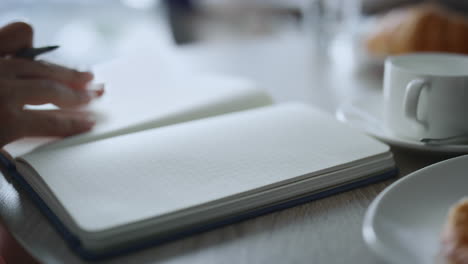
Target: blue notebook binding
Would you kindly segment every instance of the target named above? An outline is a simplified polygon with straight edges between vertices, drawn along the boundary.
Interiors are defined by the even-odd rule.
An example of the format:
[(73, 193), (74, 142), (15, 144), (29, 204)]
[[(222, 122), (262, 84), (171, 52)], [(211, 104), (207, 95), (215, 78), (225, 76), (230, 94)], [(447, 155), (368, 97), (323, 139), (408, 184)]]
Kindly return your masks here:
[(381, 181), (392, 178), (398, 174), (397, 168), (360, 180), (349, 183), (330, 189), (325, 190), (296, 198), (244, 213), (218, 221), (194, 227), (171, 234), (165, 237), (160, 237), (130, 244), (126, 247), (99, 253), (89, 251), (82, 246), (80, 241), (60, 220), (27, 182), (17, 170), (15, 164), (2, 154), (0, 152), (0, 165), (8, 171), (9, 175), (27, 194), (45, 216), (66, 242), (69, 248), (86, 261), (98, 261), (128, 254), (140, 250), (172, 241), (227, 225), (288, 208), (322, 198)]

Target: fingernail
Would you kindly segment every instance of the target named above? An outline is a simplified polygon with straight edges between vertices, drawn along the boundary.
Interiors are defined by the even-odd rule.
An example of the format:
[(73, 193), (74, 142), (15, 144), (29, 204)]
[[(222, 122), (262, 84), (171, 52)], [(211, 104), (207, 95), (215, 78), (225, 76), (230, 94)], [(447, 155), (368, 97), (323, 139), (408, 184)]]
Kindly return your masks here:
[(90, 83), (85, 87), (89, 90), (96, 90), (103, 89), (104, 87), (104, 83)]
[(87, 91), (90, 97), (94, 99), (100, 97), (104, 92), (104, 84), (102, 83), (95, 83), (97, 84), (88, 85), (88, 87)]
[(88, 96), (92, 99), (98, 98), (99, 96), (99, 94), (97, 90), (87, 90), (87, 92)]

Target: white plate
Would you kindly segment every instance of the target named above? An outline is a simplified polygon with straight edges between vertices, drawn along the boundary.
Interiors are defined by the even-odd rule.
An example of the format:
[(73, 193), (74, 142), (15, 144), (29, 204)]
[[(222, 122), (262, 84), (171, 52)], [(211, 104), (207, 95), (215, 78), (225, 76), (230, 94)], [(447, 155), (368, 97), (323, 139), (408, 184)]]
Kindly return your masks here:
[(383, 103), (382, 96), (375, 95), (377, 96), (368, 96), (347, 102), (341, 105), (336, 112), (337, 119), (343, 122), (347, 123), (356, 128), (389, 144), (410, 149), (434, 152), (449, 153), (468, 153), (468, 145), (464, 144), (458, 145), (429, 145), (410, 139), (401, 138), (384, 129), (383, 118), (383, 111), (382, 107)]
[(438, 254), (440, 246), (440, 234), (448, 212), (449, 208), (463, 197), (468, 195), (468, 154), (435, 164), (415, 172), (395, 182), (378, 195), (369, 207), (364, 218), (363, 231), (364, 239), (372, 251), (390, 263), (407, 263), (420, 264), (441, 263)]

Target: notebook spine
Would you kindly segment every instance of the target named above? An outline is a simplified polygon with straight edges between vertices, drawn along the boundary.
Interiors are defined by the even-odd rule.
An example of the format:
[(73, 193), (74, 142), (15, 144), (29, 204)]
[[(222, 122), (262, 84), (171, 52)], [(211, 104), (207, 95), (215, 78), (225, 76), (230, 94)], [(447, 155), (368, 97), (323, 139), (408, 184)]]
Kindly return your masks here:
[(71, 248), (81, 248), (81, 241), (66, 228), (62, 223), (55, 215), (42, 199), (26, 181), (21, 175), (17, 169), (15, 164), (7, 157), (2, 153), (0, 153), (0, 166), (3, 166), (6, 170), (9, 176), (21, 189), (25, 191), (34, 204), (38, 207), (43, 215), (51, 222), (53, 227), (58, 231), (67, 242)]

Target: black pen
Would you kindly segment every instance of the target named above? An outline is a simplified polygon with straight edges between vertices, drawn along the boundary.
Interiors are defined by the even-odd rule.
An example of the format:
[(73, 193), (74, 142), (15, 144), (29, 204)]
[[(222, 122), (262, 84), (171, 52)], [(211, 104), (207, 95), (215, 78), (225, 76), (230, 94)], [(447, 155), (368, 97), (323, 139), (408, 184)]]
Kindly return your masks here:
[(19, 58), (31, 59), (33, 60), (37, 56), (44, 53), (50, 52), (58, 48), (59, 46), (55, 45), (57, 46), (50, 46), (35, 48), (25, 48), (20, 50), (14, 54), (14, 57)]

